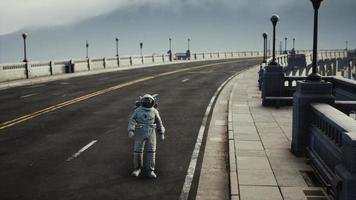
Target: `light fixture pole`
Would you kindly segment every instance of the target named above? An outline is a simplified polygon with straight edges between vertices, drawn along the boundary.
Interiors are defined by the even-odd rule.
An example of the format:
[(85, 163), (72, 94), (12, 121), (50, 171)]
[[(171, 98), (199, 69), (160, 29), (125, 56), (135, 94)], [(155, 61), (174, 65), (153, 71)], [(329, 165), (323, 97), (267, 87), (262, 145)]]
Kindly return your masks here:
[(24, 58), (23, 62), (28, 62), (27, 57), (27, 52), (26, 39), (28, 35), (27, 33), (23, 33), (22, 35), (24, 44)]
[(118, 51), (118, 46), (119, 38), (115, 38), (116, 44), (116, 57), (118, 57), (119, 56)]
[(263, 63), (266, 63), (267, 61), (267, 38), (268, 34), (265, 32), (262, 34), (264, 42), (262, 43), (264, 43), (263, 47), (264, 45), (263, 50), (263, 55), (264, 55), (263, 59)]
[(86, 58), (89, 58), (88, 54), (89, 52), (88, 53), (89, 44), (87, 39), (86, 41)]
[(313, 52), (312, 69), (312, 73), (305, 79), (308, 81), (321, 81), (321, 75), (317, 73), (317, 51), (318, 33), (318, 10), (320, 6), (320, 5), (323, 0), (311, 0), (314, 10), (314, 23), (313, 42)]
[(279, 22), (279, 17), (278, 15), (274, 15), (271, 17), (271, 21), (273, 26), (273, 50), (272, 54), (273, 54), (272, 58), (272, 62), (269, 64), (273, 65), (277, 65), (276, 61), (275, 57), (276, 59), (275, 55), (276, 35), (276, 27), (278, 20)]
[(143, 47), (143, 42), (140, 42), (140, 54), (142, 57), (143, 53), (142, 51)]

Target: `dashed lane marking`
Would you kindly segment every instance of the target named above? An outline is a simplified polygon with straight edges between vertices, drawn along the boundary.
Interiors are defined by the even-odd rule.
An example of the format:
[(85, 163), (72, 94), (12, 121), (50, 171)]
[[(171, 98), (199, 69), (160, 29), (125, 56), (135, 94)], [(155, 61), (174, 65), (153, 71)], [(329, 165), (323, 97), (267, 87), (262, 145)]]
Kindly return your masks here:
[(111, 87), (94, 92), (89, 94), (72, 99), (43, 109), (35, 112), (30, 113), (25, 115), (6, 122), (0, 124), (0, 130), (10, 127), (15, 125), (29, 120), (47, 113), (52, 112), (70, 105), (101, 95), (122, 88), (139, 83), (157, 78), (174, 74), (181, 72), (186, 72), (184, 71), (192, 70), (219, 65), (233, 63), (246, 62), (243, 60), (239, 60), (241, 61), (230, 61), (218, 63), (215, 63), (203, 65), (187, 68), (177, 70), (169, 72), (162, 73), (157, 75), (149, 76), (124, 83), (119, 84)]
[(32, 93), (34, 94), (29, 94), (21, 96), (20, 98), (25, 98), (37, 95), (37, 93)]
[(45, 84), (38, 84), (36, 85), (35, 85), (27, 87), (28, 88), (36, 88), (45, 86)]
[(98, 141), (96, 140), (91, 141), (89, 144), (88, 144), (82, 148), (77, 152), (65, 160), (68, 162), (74, 159), (80, 155), (82, 153), (93, 145)]
[(184, 79), (180, 82), (184, 82), (182, 83), (189, 81), (189, 79), (187, 78), (185, 79)]

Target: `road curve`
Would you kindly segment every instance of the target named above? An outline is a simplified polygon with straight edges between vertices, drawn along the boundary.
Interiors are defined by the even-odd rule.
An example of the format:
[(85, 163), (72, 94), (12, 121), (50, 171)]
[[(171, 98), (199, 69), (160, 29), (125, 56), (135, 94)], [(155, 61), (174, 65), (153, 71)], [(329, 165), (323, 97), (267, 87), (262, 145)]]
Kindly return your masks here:
[[(0, 199), (149, 199), (177, 199), (180, 195), (193, 149), (206, 108), (215, 91), (231, 75), (259, 63), (260, 59), (241, 59), (218, 61), (189, 63), (130, 70), (80, 77), (28, 86), (18, 87), (0, 91), (0, 171)], [(166, 140), (157, 144), (157, 180), (151, 180), (144, 177), (138, 178), (131, 178), (133, 141), (127, 137), (127, 125), (128, 117), (138, 96), (146, 93), (159, 94), (159, 105), (162, 118), (167, 130)], [(194, 187), (190, 197), (194, 199)]]

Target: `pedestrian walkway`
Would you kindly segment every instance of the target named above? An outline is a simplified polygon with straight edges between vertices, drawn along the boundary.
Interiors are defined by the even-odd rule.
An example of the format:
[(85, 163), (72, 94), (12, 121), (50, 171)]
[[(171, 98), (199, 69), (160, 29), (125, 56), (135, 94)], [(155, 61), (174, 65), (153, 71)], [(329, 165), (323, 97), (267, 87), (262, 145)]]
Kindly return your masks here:
[[(219, 118), (213, 117), (216, 116), (215, 109), (213, 115), (207, 139), (197, 196), (197, 199), (224, 199), (245, 200), (327, 200), (328, 198), (325, 192), (316, 179), (312, 169), (305, 157), (299, 158), (294, 156), (290, 151), (292, 136), (292, 107), (282, 107), (278, 109), (273, 107), (262, 107), (260, 95), (257, 84), (258, 74), (258, 67), (254, 67), (236, 76), (225, 88), (222, 92), (217, 102), (217, 106), (224, 102), (228, 102), (227, 111), (224, 115), (220, 108)], [(218, 152), (224, 152), (229, 155), (228, 158), (229, 162), (227, 172), (228, 176), (223, 176), (224, 157)], [(220, 188), (227, 182), (229, 183), (229, 189), (228, 198), (221, 194), (227, 191)], [(228, 179), (229, 181), (223, 182), (217, 175)], [(218, 126), (227, 124), (225, 129)], [(224, 147), (224, 143), (228, 146), (228, 150)], [(225, 138), (220, 132), (225, 132)], [(203, 197), (203, 191), (208, 192)], [(227, 99), (227, 93), (231, 94)], [(216, 170), (217, 167), (222, 170)]]

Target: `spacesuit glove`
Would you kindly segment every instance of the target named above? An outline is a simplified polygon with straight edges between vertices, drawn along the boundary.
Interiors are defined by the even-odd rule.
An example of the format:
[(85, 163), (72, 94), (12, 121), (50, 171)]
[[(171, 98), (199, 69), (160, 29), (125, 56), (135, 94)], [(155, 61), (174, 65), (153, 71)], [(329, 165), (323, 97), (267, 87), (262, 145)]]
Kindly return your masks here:
[(128, 133), (128, 137), (131, 138), (135, 137), (134, 136), (134, 132), (133, 131), (129, 131)]
[(164, 141), (165, 137), (165, 135), (164, 134), (160, 134), (160, 141)]

